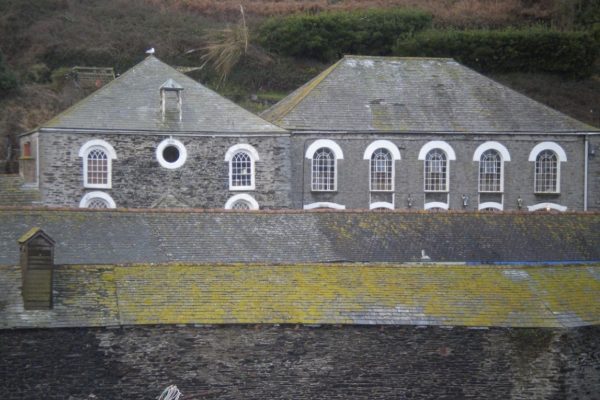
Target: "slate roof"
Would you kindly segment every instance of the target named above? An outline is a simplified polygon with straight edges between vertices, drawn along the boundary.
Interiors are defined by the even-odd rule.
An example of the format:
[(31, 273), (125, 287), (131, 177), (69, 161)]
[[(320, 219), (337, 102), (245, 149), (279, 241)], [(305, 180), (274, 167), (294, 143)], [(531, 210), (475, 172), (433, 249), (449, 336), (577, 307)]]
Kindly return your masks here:
[[(85, 130), (100, 130), (121, 131), (125, 130), (142, 131), (255, 133), (286, 133), (280, 128), (275, 126), (235, 104), (159, 60), (153, 56), (149, 56), (115, 80), (100, 89), (43, 125), (42, 128)], [(175, 81), (182, 87), (182, 121), (177, 118), (167, 118), (163, 121), (161, 108), (160, 93), (161, 86), (170, 80)]]
[(297, 131), (305, 130), (365, 132), (446, 133), (485, 133), (505, 132), (514, 133), (529, 132), (552, 133), (598, 132), (598, 129), (578, 121), (514, 91), (450, 59), (434, 58), (402, 58), (355, 56), (347, 56), (260, 115), (266, 119), (284, 128)]
[(414, 212), (317, 212), (295, 211), (269, 212), (134, 210), (84, 210), (22, 209), (0, 208), (0, 265), (16, 265), (19, 258), (17, 239), (33, 227), (39, 227), (56, 241), (55, 262), (59, 264), (109, 264), (181, 262), (203, 264), (259, 263), (282, 264), (352, 262), (385, 263), (421, 262), (423, 250), (432, 262), (524, 263), (600, 261), (600, 213), (546, 213)]
[(600, 265), (572, 265), (544, 267), (440, 265), (439, 266), (375, 265), (354, 264), (281, 266), (259, 265), (174, 265), (100, 266), (61, 266), (54, 271), (53, 310), (24, 310), (20, 290), (21, 275), (19, 267), (0, 267), (0, 329), (13, 328), (70, 327), (152, 324), (256, 324), (260, 323), (319, 324), (361, 324), (492, 326), (517, 327), (569, 327), (600, 324)]

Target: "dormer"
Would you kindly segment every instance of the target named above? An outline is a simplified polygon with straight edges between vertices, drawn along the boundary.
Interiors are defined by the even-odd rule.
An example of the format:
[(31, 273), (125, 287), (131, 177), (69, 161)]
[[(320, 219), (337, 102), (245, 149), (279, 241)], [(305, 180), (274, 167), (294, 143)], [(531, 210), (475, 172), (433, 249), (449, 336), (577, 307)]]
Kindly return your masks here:
[(162, 120), (165, 121), (169, 119), (175, 119), (178, 121), (182, 121), (182, 92), (184, 88), (170, 77), (160, 88)]

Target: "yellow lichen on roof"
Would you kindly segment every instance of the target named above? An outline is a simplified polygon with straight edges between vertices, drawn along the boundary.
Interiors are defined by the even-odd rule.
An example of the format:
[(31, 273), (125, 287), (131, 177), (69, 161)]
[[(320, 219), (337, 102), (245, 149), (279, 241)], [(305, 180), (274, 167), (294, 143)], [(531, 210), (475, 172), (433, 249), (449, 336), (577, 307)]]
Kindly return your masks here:
[[(550, 304), (555, 302), (557, 311), (575, 316), (583, 323), (598, 322), (600, 310), (597, 306), (585, 307), (586, 302), (597, 301), (600, 295), (600, 282), (591, 275), (590, 270), (600, 273), (599, 267), (510, 268), (487, 266), (368, 266), (364, 265), (238, 266), (204, 266), (172, 265), (168, 266), (142, 266), (116, 269), (120, 311), (122, 322), (128, 324), (187, 323), (225, 324), (230, 323), (294, 323), (315, 324), (390, 323), (477, 326), (563, 326), (563, 322)], [(570, 284), (568, 293), (562, 291), (556, 279), (558, 273)]]
[(0, 269), (0, 328), (90, 326), (156, 324), (378, 324), (525, 327), (572, 327), (600, 323), (600, 265), (577, 265), (528, 267), (445, 265), (374, 265), (356, 264), (271, 266), (270, 265), (147, 265), (125, 266), (73, 266), (57, 268), (54, 274), (54, 308), (48, 311), (24, 310), (19, 288), (21, 278), (18, 266)]

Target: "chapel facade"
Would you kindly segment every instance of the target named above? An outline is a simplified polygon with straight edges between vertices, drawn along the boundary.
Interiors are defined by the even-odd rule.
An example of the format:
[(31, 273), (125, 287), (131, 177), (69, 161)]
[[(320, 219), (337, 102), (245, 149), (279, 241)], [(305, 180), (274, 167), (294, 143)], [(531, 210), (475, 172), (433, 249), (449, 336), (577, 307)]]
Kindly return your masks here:
[(38, 188), (42, 205), (75, 207), (275, 209), (377, 209), (521, 211), (553, 210), (560, 211), (600, 210), (600, 161), (595, 153), (600, 146), (599, 130), (542, 105), (449, 59), (424, 59), (347, 56), (259, 116), (246, 111), (150, 55), (125, 74), (34, 131), (21, 135), (21, 173), (27, 185)]

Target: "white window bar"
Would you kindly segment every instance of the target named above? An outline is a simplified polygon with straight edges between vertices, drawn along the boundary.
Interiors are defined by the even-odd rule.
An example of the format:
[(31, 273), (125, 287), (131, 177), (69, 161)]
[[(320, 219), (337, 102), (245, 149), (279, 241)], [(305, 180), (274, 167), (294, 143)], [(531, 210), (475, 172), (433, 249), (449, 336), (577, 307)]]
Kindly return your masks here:
[(238, 152), (232, 157), (231, 162), (231, 187), (252, 187), (252, 160), (250, 156), (245, 152)]
[(108, 185), (108, 173), (109, 175), (108, 166), (108, 157), (105, 151), (97, 148), (92, 150), (88, 153), (87, 160), (87, 184), (94, 185)]
[(391, 154), (387, 149), (379, 148), (372, 153), (370, 166), (371, 178), (371, 191), (393, 191), (393, 163)]
[(231, 207), (232, 210), (251, 210), (251, 206), (247, 201), (243, 200), (239, 200), (235, 202)]
[(558, 179), (558, 161), (556, 153), (550, 150), (544, 150), (538, 154), (535, 164), (535, 193), (557, 193), (558, 184), (557, 186)]
[(447, 191), (447, 158), (445, 153), (439, 149), (434, 149), (427, 153), (424, 165), (425, 185), (425, 191), (432, 192), (442, 192)]
[(498, 151), (491, 149), (486, 151), (481, 155), (479, 173), (479, 192), (502, 192), (502, 162), (501, 157)]
[(336, 161), (333, 152), (327, 148), (321, 148), (316, 150), (312, 159), (312, 183), (311, 187), (313, 191), (336, 191), (336, 170), (335, 165)]
[(108, 202), (105, 200), (101, 198), (93, 198), (87, 203), (87, 208), (97, 208), (99, 209), (110, 208)]

